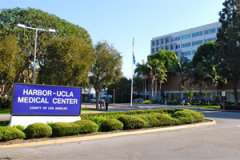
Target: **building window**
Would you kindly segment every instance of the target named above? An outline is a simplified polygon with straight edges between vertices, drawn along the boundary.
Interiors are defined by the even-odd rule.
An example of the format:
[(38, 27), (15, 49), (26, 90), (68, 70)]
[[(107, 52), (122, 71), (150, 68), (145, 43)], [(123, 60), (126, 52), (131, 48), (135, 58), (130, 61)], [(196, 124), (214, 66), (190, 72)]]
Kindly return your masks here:
[(191, 42), (186, 42), (188, 43), (184, 43), (180, 46), (183, 48), (186, 48), (191, 46)]
[(154, 47), (153, 49), (152, 47), (151, 53), (154, 53), (155, 51)]
[(152, 40), (152, 46), (155, 46), (155, 42), (156, 41)]
[(192, 50), (192, 54), (193, 56), (196, 52), (196, 50)]
[(164, 40), (162, 38), (161, 40), (161, 44), (164, 44)]
[(177, 44), (176, 47), (176, 49), (179, 49), (181, 47), (180, 44)]
[(159, 43), (159, 40), (156, 40), (156, 44), (158, 47)]
[(196, 37), (204, 35), (203, 34), (203, 32), (201, 31), (193, 33), (192, 32), (192, 37)]
[(188, 59), (192, 59), (193, 56), (192, 51), (184, 51), (186, 52), (182, 52), (181, 55), (183, 57), (187, 57)]
[(210, 39), (206, 39), (205, 42), (205, 43), (209, 42), (213, 42), (217, 40), (216, 38), (208, 38)]
[(181, 39), (178, 35), (176, 38), (175, 36), (175, 41), (179, 41)]
[(165, 38), (165, 43), (168, 43), (169, 42), (169, 38)]
[(197, 40), (199, 41), (194, 41), (192, 42), (192, 46), (200, 45), (203, 44), (203, 40)]
[(204, 34), (213, 34), (217, 32), (217, 29), (215, 28), (211, 28), (211, 29), (206, 30), (205, 29)]
[(191, 38), (191, 34), (184, 34), (186, 35), (182, 35), (181, 38), (183, 40)]

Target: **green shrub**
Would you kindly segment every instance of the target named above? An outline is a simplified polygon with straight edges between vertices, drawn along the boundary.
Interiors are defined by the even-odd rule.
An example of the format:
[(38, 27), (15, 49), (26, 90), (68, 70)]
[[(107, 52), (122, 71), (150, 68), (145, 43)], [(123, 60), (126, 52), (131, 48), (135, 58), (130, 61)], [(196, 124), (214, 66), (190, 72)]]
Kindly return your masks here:
[(143, 104), (152, 104), (152, 100), (145, 100), (144, 99)]
[(18, 125), (14, 126), (12, 126), (24, 132), (24, 128), (25, 130), (24, 126)]
[(79, 125), (75, 123), (59, 122), (51, 124), (52, 132), (52, 136), (55, 137), (68, 136), (73, 135), (77, 135), (79, 131), (78, 132), (79, 126)]
[(177, 118), (178, 119), (179, 119), (180, 124), (187, 124), (191, 123), (200, 122), (204, 120), (204, 117), (202, 113), (190, 110), (184, 109), (185, 110), (180, 110), (175, 112), (173, 116)]
[(0, 127), (0, 141), (7, 141), (17, 139), (23, 139), (25, 138), (25, 134), (21, 131), (18, 129), (14, 127), (6, 126), (2, 127)]
[(85, 114), (81, 115), (82, 120), (83, 119), (86, 119), (91, 120), (95, 122), (99, 125), (105, 120), (108, 119), (117, 119), (123, 115), (137, 115), (141, 114), (156, 113), (171, 113), (175, 112), (175, 110), (163, 109), (149, 109), (147, 110), (136, 110), (124, 112), (116, 112), (100, 113), (93, 113)]
[(144, 128), (146, 122), (141, 118), (136, 116), (123, 115), (118, 119), (124, 124), (124, 128), (125, 130), (130, 129), (137, 129)]
[(94, 121), (98, 126), (102, 126), (100, 125), (108, 118), (101, 116), (93, 116), (95, 117), (90, 117), (86, 120), (89, 120)]
[(144, 119), (145, 123), (145, 126), (146, 128), (157, 127), (159, 126), (159, 121), (155, 115), (156, 114), (143, 114), (138, 116), (143, 119)]
[(106, 120), (102, 123), (100, 129), (101, 127), (101, 131), (107, 131), (122, 130), (123, 128), (123, 123), (116, 119), (109, 119), (107, 120)]
[(0, 126), (8, 126), (10, 122), (11, 121), (0, 121)]
[(170, 116), (172, 115), (165, 113), (161, 113), (159, 114), (155, 114), (156, 118), (160, 121), (159, 122), (158, 126), (170, 126), (175, 125), (179, 122), (176, 121), (178, 120)]
[(88, 120), (81, 120), (74, 123), (78, 125), (78, 134), (91, 133), (97, 132), (98, 128), (98, 126), (95, 122)]
[(35, 138), (50, 137), (52, 134), (52, 129), (49, 125), (42, 123), (35, 123), (30, 125), (24, 130), (24, 131), (26, 135), (27, 138)]
[(195, 111), (191, 110), (184, 110), (185, 112), (189, 112), (192, 116), (194, 120), (194, 122), (200, 122), (204, 120), (204, 115), (200, 112)]

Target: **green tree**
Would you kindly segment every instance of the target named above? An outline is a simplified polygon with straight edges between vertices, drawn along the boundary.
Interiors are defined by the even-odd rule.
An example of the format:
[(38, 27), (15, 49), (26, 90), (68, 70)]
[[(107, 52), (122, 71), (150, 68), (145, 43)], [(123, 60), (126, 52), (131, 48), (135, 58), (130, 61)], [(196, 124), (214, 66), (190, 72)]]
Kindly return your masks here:
[(38, 41), (37, 52), (38, 66), (42, 67), (41, 63), (42, 64), (45, 59), (46, 50), (46, 46), (49, 41), (52, 37), (62, 37), (75, 36), (84, 41), (84, 44), (87, 43), (90, 45), (92, 45), (91, 39), (87, 31), (83, 28), (66, 21), (56, 16), (40, 10), (31, 8), (24, 9), (18, 8), (11, 9), (5, 9), (1, 10), (0, 15), (0, 37), (4, 37), (10, 35), (15, 35), (18, 39), (18, 43), (22, 52), (28, 57), (25, 60), (25, 69), (20, 74), (24, 76), (24, 82), (30, 83), (32, 78), (32, 68), (34, 45), (34, 38), (35, 34), (34, 31), (17, 27), (16, 25), (19, 23), (24, 24), (28, 26), (46, 28), (53, 28), (57, 30), (56, 34), (45, 32), (39, 32)]
[(52, 39), (46, 47), (46, 53), (42, 61), (41, 68), (39, 74), (39, 82), (46, 84), (63, 85), (80, 86), (78, 85), (85, 86), (88, 82), (88, 73), (93, 62), (94, 62), (94, 58), (93, 49), (91, 45), (82, 39), (76, 37), (56, 38)]
[(122, 58), (118, 51), (114, 48), (105, 42), (100, 42), (96, 45), (95, 50), (95, 56), (96, 60), (92, 67), (91, 72), (90, 79), (90, 83), (94, 88), (96, 92), (96, 109), (100, 108), (99, 107), (99, 103), (100, 93), (102, 89), (106, 88), (111, 84), (115, 82), (120, 79), (122, 74), (121, 72), (122, 62)]
[(224, 79), (220, 76), (219, 66), (219, 62), (217, 58), (218, 53), (216, 45), (214, 42), (210, 42), (199, 47), (196, 53), (193, 58), (192, 62), (193, 72), (193, 77), (195, 84), (199, 84), (199, 86), (200, 88), (205, 85), (213, 85), (217, 87), (224, 83)]
[(239, 83), (240, 77), (240, 65), (239, 61), (240, 57), (240, 16), (239, 0), (226, 0), (223, 4), (224, 7), (220, 13), (220, 18), (219, 20), (221, 24), (221, 28), (219, 30), (217, 37), (217, 44), (219, 52), (219, 60), (221, 63), (221, 72), (222, 76), (227, 78), (228, 82), (232, 83), (234, 93), (235, 101), (236, 105), (239, 102), (237, 88)]
[[(158, 88), (161, 90), (163, 84), (167, 81), (168, 73), (173, 72), (176, 67), (177, 63), (178, 63), (176, 53), (166, 50), (160, 50), (158, 53), (148, 56), (148, 65), (150, 69), (151, 72), (150, 73), (152, 80), (152, 97), (153, 95), (154, 97), (158, 90)], [(158, 85), (159, 83), (159, 87)], [(155, 95), (154, 93), (155, 91)]]
[(113, 95), (113, 102), (116, 103), (129, 103), (130, 99), (131, 80), (126, 78), (127, 77), (123, 77), (121, 78), (119, 79), (121, 80), (116, 81), (108, 87), (108, 89), (109, 93)]
[(24, 56), (21, 52), (21, 51), (17, 43), (16, 37), (14, 36), (7, 36), (2, 39), (0, 39), (0, 62), (1, 60), (0, 67), (0, 97), (1, 97), (7, 94), (10, 90), (12, 86), (13, 82), (18, 81), (17, 73), (21, 70), (22, 66), (23, 66)]
[(180, 57), (178, 61), (178, 65), (176, 67), (176, 71), (175, 69), (176, 74), (178, 74), (180, 78), (180, 84), (179, 89), (181, 90), (185, 88), (185, 82), (189, 80), (191, 77), (191, 72), (192, 64), (190, 60), (188, 58), (184, 57)]
[[(152, 76), (151, 78), (152, 74), (151, 76), (151, 66), (150, 68), (149, 64), (143, 62), (143, 63), (140, 64), (139, 62), (136, 66), (135, 72), (136, 76), (136, 77), (139, 81), (140, 82), (139, 78), (140, 80), (141, 78), (144, 82), (143, 86), (144, 86), (145, 99), (146, 99), (146, 95), (147, 89), (148, 80), (151, 80)], [(138, 85), (137, 87), (137, 91), (139, 89)], [(142, 84), (143, 83), (139, 84), (142, 85)], [(136, 87), (136, 85), (133, 86)]]

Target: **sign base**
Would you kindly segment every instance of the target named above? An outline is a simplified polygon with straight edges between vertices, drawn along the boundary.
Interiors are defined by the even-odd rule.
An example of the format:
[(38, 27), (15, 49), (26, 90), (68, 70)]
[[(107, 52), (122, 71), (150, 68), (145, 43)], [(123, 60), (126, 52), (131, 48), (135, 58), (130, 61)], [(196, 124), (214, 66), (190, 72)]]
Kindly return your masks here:
[(76, 121), (81, 120), (80, 116), (11, 116), (10, 126), (14, 126), (19, 125), (26, 127), (27, 126), (34, 123), (47, 123), (64, 122), (72, 122)]

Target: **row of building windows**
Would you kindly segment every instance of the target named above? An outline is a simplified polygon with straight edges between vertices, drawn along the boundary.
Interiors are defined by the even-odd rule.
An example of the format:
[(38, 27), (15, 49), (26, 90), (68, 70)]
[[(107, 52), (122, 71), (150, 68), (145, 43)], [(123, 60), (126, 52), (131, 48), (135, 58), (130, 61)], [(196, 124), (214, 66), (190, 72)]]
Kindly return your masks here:
[(189, 39), (193, 37), (193, 38), (204, 35), (213, 34), (217, 32), (217, 28), (210, 28), (212, 29), (207, 29), (209, 30), (195, 32), (191, 34), (187, 34), (180, 36), (174, 37), (176, 38), (167, 37), (163, 39), (152, 41), (152, 46), (163, 44), (166, 43), (164, 44), (171, 42), (176, 41)]
[[(191, 59), (196, 52), (196, 50), (190, 50), (188, 51), (180, 51), (176, 52), (179, 57), (186, 57), (190, 59)], [(156, 53), (158, 50), (160, 49), (156, 49)]]
[(155, 49), (153, 47), (152, 52), (153, 53), (159, 50), (160, 49), (172, 50), (176, 50), (182, 48), (186, 48), (194, 46), (199, 46), (203, 44), (204, 43), (206, 43), (212, 41), (216, 41), (216, 38), (211, 38), (204, 40), (205, 41), (201, 40), (191, 42), (187, 42), (180, 45), (181, 44), (168, 45), (159, 47)]

